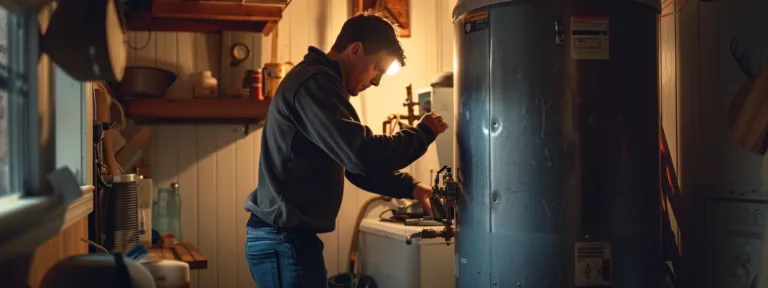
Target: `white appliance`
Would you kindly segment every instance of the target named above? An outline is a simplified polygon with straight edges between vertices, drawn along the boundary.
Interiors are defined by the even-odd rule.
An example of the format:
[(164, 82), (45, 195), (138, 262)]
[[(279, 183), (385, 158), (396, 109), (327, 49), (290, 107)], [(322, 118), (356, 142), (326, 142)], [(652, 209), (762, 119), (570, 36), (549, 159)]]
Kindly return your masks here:
[(732, 288), (753, 287), (764, 288), (768, 286), (760, 282), (758, 286), (754, 286), (759, 277), (768, 272), (762, 262), (764, 231), (768, 209), (768, 201), (762, 193), (747, 193), (740, 195), (715, 196), (706, 200), (704, 208), (703, 227), (708, 227), (703, 230), (704, 236), (700, 238), (706, 253), (702, 253), (700, 263), (703, 269), (704, 288)]
[(427, 183), (432, 183), (434, 175), (430, 171), (436, 171), (443, 166), (455, 167), (454, 163), (455, 131), (456, 118), (453, 83), (453, 71), (448, 71), (440, 74), (435, 77), (429, 87), (417, 91), (417, 98), (419, 102), (420, 115), (432, 110), (436, 111), (439, 115), (443, 116), (444, 120), (449, 126), (447, 130), (436, 138), (434, 144), (430, 146), (424, 156), (413, 163), (411, 167), (411, 173), (413, 177), (420, 181)]
[(446, 245), (445, 239), (428, 239), (414, 238), (412, 245), (407, 245), (405, 240), (407, 236), (426, 228), (438, 230), (442, 230), (443, 226), (411, 226), (369, 218), (362, 221), (360, 228), (360, 263), (362, 273), (372, 276), (380, 288), (430, 288), (434, 287), (447, 288), (454, 288), (456, 283), (454, 248), (454, 244)]
[(157, 288), (186, 288), (190, 286), (190, 269), (188, 264), (184, 262), (175, 260), (161, 260), (156, 258), (156, 256), (145, 256), (140, 262), (145, 269), (152, 275)]
[[(436, 76), (433, 80), (429, 88), (419, 91), (419, 97), (420, 107), (429, 108), (434, 110), (443, 117), (445, 122), (449, 125), (449, 128), (435, 140), (435, 145), (437, 149), (437, 161), (439, 165), (438, 168), (446, 165), (450, 167), (454, 167), (454, 152), (455, 118), (456, 120), (455, 110), (453, 82), (453, 72), (445, 72)], [(430, 103), (424, 105), (420, 104), (427, 101)]]
[(152, 208), (154, 193), (154, 184), (152, 179), (142, 177), (137, 183), (139, 194), (139, 210), (140, 228), (139, 243), (146, 247), (150, 247), (152, 242)]

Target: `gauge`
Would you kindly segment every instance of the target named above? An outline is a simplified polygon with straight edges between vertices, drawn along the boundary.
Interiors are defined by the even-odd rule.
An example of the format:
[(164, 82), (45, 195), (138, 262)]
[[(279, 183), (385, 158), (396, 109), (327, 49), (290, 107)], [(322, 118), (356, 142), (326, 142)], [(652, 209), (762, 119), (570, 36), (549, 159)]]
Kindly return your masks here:
[(249, 57), (251, 52), (250, 50), (245, 44), (241, 43), (236, 43), (232, 48), (232, 55), (233, 59), (237, 62), (241, 62), (245, 60)]

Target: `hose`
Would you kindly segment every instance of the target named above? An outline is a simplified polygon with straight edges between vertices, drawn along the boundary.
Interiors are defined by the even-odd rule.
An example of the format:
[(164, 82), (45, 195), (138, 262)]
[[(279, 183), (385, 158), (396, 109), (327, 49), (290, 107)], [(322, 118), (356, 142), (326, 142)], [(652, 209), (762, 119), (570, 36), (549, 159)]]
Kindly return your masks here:
[(357, 260), (357, 255), (359, 236), (358, 236), (361, 223), (369, 206), (374, 202), (378, 200), (387, 201), (391, 201), (391, 197), (381, 196), (376, 196), (378, 197), (373, 197), (365, 201), (362, 206), (358, 213), (353, 232), (352, 237), (349, 256), (349, 262), (348, 273), (355, 275), (355, 268)]
[(388, 202), (392, 200), (392, 197), (380, 196), (376, 196), (365, 201), (358, 212), (352, 236), (349, 255), (349, 264), (347, 273), (338, 274), (329, 278), (327, 283), (329, 288), (347, 288), (351, 287), (366, 288), (375, 288), (377, 286), (373, 278), (367, 275), (359, 275), (357, 281), (357, 285), (355, 285), (355, 269), (357, 261), (358, 237), (360, 225), (365, 216), (365, 213), (373, 202), (380, 200)]

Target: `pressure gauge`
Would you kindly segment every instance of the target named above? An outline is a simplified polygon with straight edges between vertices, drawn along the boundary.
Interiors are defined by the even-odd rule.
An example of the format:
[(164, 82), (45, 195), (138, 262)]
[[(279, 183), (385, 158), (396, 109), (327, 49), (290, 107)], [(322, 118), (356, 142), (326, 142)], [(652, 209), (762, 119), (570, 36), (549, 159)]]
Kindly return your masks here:
[(234, 62), (241, 62), (249, 58), (251, 52), (250, 50), (245, 44), (241, 43), (237, 43), (232, 47), (232, 51), (231, 51)]

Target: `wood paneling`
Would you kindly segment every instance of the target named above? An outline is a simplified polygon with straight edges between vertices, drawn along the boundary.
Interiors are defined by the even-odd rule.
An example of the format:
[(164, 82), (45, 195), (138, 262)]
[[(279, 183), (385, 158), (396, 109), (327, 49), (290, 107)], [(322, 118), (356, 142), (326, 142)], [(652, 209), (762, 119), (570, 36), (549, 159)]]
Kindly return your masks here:
[(59, 234), (45, 243), (39, 246), (35, 252), (29, 272), (29, 285), (32, 287), (38, 287), (45, 273), (56, 263), (61, 260), (71, 256), (84, 254), (88, 254), (88, 244), (80, 239), (88, 239), (88, 218), (83, 218), (63, 231)]
[[(167, 187), (173, 182), (179, 182), (182, 198), (182, 237), (197, 247), (208, 260), (208, 269), (192, 271), (193, 287), (255, 287), (244, 258), (246, 213), (243, 208), (244, 198), (256, 187), (261, 138), (261, 127), (250, 127), (250, 133), (244, 137), (243, 125), (190, 125), (182, 126), (158, 125), (152, 136), (150, 158), (156, 186)], [(412, 24), (412, 37), (402, 40), (409, 62), (400, 74), (383, 79), (382, 84), (351, 100), (364, 121), (377, 131), (383, 117), (394, 112), (403, 112), (401, 103), (405, 96), (405, 87), (409, 82), (418, 88), (428, 87), (430, 79), (440, 71), (452, 69), (452, 42), (453, 28), (449, 15), (455, 1), (420, 0), (411, 2)], [(220, 33), (129, 32), (130, 46), (138, 48), (148, 43), (142, 50), (129, 50), (129, 65), (158, 65), (178, 73), (178, 80), (169, 90), (167, 98), (191, 98), (191, 82), (201, 70), (210, 70), (215, 77), (220, 77)], [(277, 25), (280, 32), (277, 46), (277, 61), (299, 63), (311, 44), (327, 51), (351, 11), (347, 1), (323, 0), (295, 0), (283, 14), (283, 20)], [(336, 231), (319, 235), (325, 245), (324, 253), (329, 276), (346, 270), (346, 263), (355, 216), (361, 204), (372, 195), (347, 183)], [(256, 68), (271, 60), (271, 38), (256, 34), (251, 34), (254, 49), (251, 61)], [(369, 212), (377, 217), (382, 208), (376, 208)]]
[[(676, 20), (679, 15), (671, 11), (677, 10), (676, 4), (674, 0), (669, 0), (662, 3), (664, 8), (660, 22), (660, 51), (659, 55), (660, 77), (660, 90), (661, 122), (668, 144), (673, 164), (677, 169), (678, 157), (678, 136), (677, 75), (677, 63), (676, 59), (677, 53), (677, 37)], [(677, 243), (680, 243), (680, 234), (678, 230), (677, 219), (672, 211), (672, 207), (665, 207), (668, 212), (673, 232), (676, 233)]]
[(663, 14), (674, 11), (673, 15), (662, 18), (661, 41), (662, 102), (663, 122), (674, 158), (685, 203), (682, 215), (676, 215), (685, 225), (677, 231), (685, 264), (682, 277), (690, 281), (687, 285), (697, 287), (705, 286), (697, 271), (703, 271), (704, 253), (722, 247), (707, 247), (701, 233), (707, 230), (704, 208), (696, 198), (717, 195), (728, 197), (729, 191), (739, 194), (749, 194), (761, 191), (760, 165), (765, 169), (767, 157), (762, 157), (740, 148), (733, 142), (727, 123), (728, 107), (739, 88), (747, 79), (740, 73), (737, 65), (730, 55), (730, 39), (736, 37), (753, 59), (752, 66), (762, 65), (767, 54), (768, 42), (766, 37), (755, 36), (752, 26), (759, 22), (768, 5), (759, 1), (736, 0), (732, 1), (676, 1)]
[(662, 125), (666, 133), (666, 136), (669, 144), (673, 162), (677, 164), (678, 160), (677, 133), (677, 79), (676, 42), (677, 38), (676, 19), (678, 15), (675, 13), (665, 14), (677, 8), (674, 0), (663, 0), (665, 10), (661, 13), (666, 15), (660, 19), (660, 72)]
[(88, 253), (88, 244), (80, 239), (88, 239), (88, 218), (84, 217), (38, 247), (32, 255), (25, 255), (4, 263), (0, 267), (0, 279), (2, 279), (2, 287), (27, 287), (38, 288), (45, 274), (54, 264), (63, 259), (71, 256), (84, 254)]
[(752, 26), (765, 11), (765, 3), (746, 0), (711, 2), (689, 1), (675, 17), (677, 81), (678, 156), (680, 180), (683, 190), (694, 189), (703, 193), (724, 193), (728, 191), (747, 192), (760, 189), (762, 185), (759, 173), (762, 157), (737, 146), (730, 135), (727, 115), (729, 106), (736, 92), (748, 80), (740, 72), (730, 53), (730, 40), (735, 37), (739, 42), (741, 50), (747, 52), (752, 59), (750, 64), (754, 67), (761, 66), (764, 62), (768, 38), (753, 36)]

